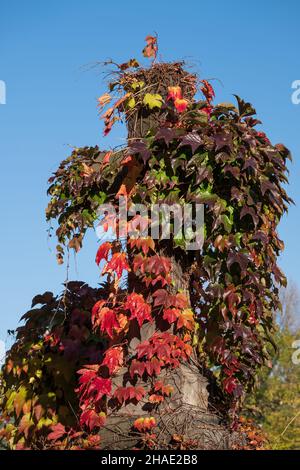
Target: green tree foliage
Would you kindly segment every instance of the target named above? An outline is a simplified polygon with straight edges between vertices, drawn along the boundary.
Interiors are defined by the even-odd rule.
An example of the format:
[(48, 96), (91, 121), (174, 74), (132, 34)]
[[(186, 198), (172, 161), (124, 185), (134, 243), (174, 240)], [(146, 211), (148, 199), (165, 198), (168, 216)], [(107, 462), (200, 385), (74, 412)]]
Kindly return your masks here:
[(277, 317), (279, 325), (278, 330), (274, 338), (278, 348), (278, 352), (274, 358), (272, 368), (265, 368), (259, 373), (254, 391), (248, 396), (247, 405), (248, 414), (254, 418), (256, 423), (260, 425), (267, 436), (271, 448), (283, 450), (292, 449), (300, 450), (300, 363), (295, 365), (295, 359), (298, 363), (300, 357), (295, 346), (295, 341), (300, 340), (300, 330), (296, 314), (299, 303), (299, 296), (294, 286), (292, 286), (283, 293), (283, 315)]

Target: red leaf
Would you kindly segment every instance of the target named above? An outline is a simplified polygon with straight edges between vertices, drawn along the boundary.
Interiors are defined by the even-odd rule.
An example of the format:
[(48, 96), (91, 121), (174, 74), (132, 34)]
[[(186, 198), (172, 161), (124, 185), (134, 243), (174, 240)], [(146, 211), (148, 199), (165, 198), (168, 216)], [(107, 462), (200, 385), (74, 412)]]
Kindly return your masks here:
[(31, 429), (34, 425), (34, 423), (30, 415), (30, 413), (27, 413), (23, 415), (18, 427), (19, 434), (20, 433), (24, 433), (26, 440), (28, 437), (30, 427)]
[(92, 381), (88, 388), (88, 394), (91, 395), (92, 393), (96, 402), (100, 400), (104, 395), (109, 395), (111, 392), (112, 384), (111, 379), (106, 379), (101, 377), (97, 377), (92, 380)]
[(170, 306), (169, 299), (170, 295), (166, 290), (162, 289), (158, 289), (158, 290), (154, 292), (153, 297), (155, 298), (154, 305), (154, 306), (165, 305), (163, 306), (168, 307)]
[(123, 270), (130, 271), (130, 268), (127, 262), (126, 253), (122, 252), (123, 253), (114, 253), (110, 261), (107, 263), (102, 272), (102, 274), (109, 273), (115, 273), (119, 279), (121, 278), (123, 271)]
[(92, 409), (88, 409), (84, 411), (83, 411), (80, 417), (80, 423), (82, 426), (85, 425), (91, 430), (92, 430), (96, 427), (102, 427), (105, 423), (106, 417), (105, 413), (102, 412), (98, 414)]
[(93, 397), (93, 401), (98, 401), (105, 395), (109, 395), (111, 392), (111, 388), (112, 384), (110, 379), (106, 379), (98, 376), (99, 365), (92, 365), (93, 369), (88, 366), (84, 369), (79, 370), (78, 372), (81, 376), (79, 380), (80, 388), (77, 390), (81, 396), (81, 400), (88, 398)]
[(165, 309), (163, 315), (163, 319), (167, 320), (169, 323), (170, 324), (174, 323), (177, 319), (180, 314), (180, 310), (175, 308), (167, 308), (169, 309)]
[(122, 366), (123, 362), (123, 349), (121, 346), (117, 346), (109, 349), (105, 352), (105, 357), (101, 365), (104, 366), (104, 365), (108, 367), (110, 375), (114, 373)]
[(151, 309), (149, 305), (145, 301), (142, 295), (135, 293), (130, 293), (127, 297), (124, 308), (130, 310), (131, 314), (130, 320), (136, 318), (140, 327), (141, 327), (144, 321), (153, 321), (151, 314)]
[(98, 106), (100, 107), (100, 109), (107, 105), (111, 100), (111, 96), (107, 93), (104, 94), (100, 97), (97, 99), (98, 103), (97, 107)]
[(109, 242), (104, 242), (99, 248), (96, 255), (96, 264), (99, 265), (102, 259), (103, 259), (107, 260), (109, 252), (110, 252), (111, 248), (111, 243)]
[[(86, 368), (78, 370), (77, 373), (83, 376), (86, 376), (90, 374), (90, 377), (93, 377), (97, 375), (99, 369), (99, 365), (97, 364), (92, 364), (94, 365), (89, 365), (83, 366)], [(80, 379), (81, 381), (81, 378)]]
[(171, 262), (168, 258), (161, 256), (155, 255), (148, 257), (144, 257), (140, 254), (134, 257), (134, 271), (140, 270), (142, 274), (148, 273), (157, 276), (161, 274), (165, 277), (171, 270)]
[(110, 338), (113, 338), (114, 335), (113, 330), (114, 328), (118, 329), (120, 326), (115, 312), (107, 307), (103, 307), (98, 310), (96, 314), (92, 316), (92, 320), (93, 326), (94, 328), (99, 327), (101, 332), (107, 333)]
[(156, 255), (146, 258), (146, 264), (145, 268), (146, 272), (153, 273), (151, 274), (157, 275), (163, 273), (168, 274), (171, 270), (171, 263), (170, 259), (167, 258), (162, 256)]
[(156, 381), (154, 384), (154, 391), (156, 392), (160, 392), (164, 395), (169, 396), (174, 390), (174, 388), (170, 385), (164, 385), (163, 382), (159, 381)]
[(190, 309), (185, 309), (180, 312), (177, 323), (177, 328), (179, 329), (183, 327), (187, 328), (189, 330), (193, 330), (195, 321), (194, 320), (194, 315), (192, 310)]
[(166, 290), (162, 289), (158, 289), (158, 290), (154, 292), (153, 296), (155, 299), (154, 306), (164, 305), (165, 309), (172, 306), (181, 309), (187, 308), (188, 304), (188, 300), (185, 294), (181, 293), (177, 293), (176, 295), (172, 295), (167, 292)]
[(155, 357), (154, 356), (151, 360), (145, 363), (146, 370), (149, 376), (157, 375), (158, 376), (160, 374), (161, 370), (161, 361)]
[(138, 358), (140, 358), (145, 356), (149, 357), (148, 356), (152, 357), (153, 353), (153, 347), (147, 339), (146, 341), (144, 341), (137, 346), (137, 352)]
[(112, 155), (112, 151), (110, 151), (106, 153), (102, 161), (102, 166), (104, 166), (108, 164)]
[(113, 396), (118, 400), (120, 404), (130, 400), (135, 400), (139, 401), (143, 398), (146, 393), (143, 387), (139, 386), (135, 387), (131, 386), (127, 387), (118, 387), (115, 391)]
[(223, 385), (225, 390), (228, 394), (232, 394), (236, 388), (238, 384), (237, 383), (237, 379), (233, 377), (229, 377), (223, 380)]
[(202, 80), (203, 85), (201, 88), (202, 93), (203, 93), (206, 98), (206, 99), (209, 103), (215, 96), (215, 93), (213, 88), (207, 80)]
[(130, 236), (136, 237), (138, 245), (141, 245), (141, 240), (147, 240), (144, 238), (137, 238), (138, 236), (139, 237), (141, 233), (143, 234), (148, 228), (149, 222), (149, 218), (147, 217), (143, 217), (139, 214), (136, 214), (128, 223), (128, 231), (130, 234)]
[(92, 319), (92, 324), (94, 324), (95, 318), (98, 317), (98, 314), (102, 307), (105, 305), (106, 301), (104, 300), (100, 300), (99, 302), (98, 300), (92, 309), (92, 314), (91, 321)]
[(183, 309), (188, 307), (188, 300), (185, 294), (181, 293), (177, 293), (172, 300), (172, 305), (180, 309)]
[(143, 376), (145, 369), (145, 363), (134, 359), (132, 362), (130, 366), (130, 375), (132, 379), (135, 374), (136, 374), (140, 376), (141, 377)]
[(229, 310), (234, 317), (238, 312), (238, 305), (239, 305), (241, 301), (241, 297), (237, 292), (236, 294), (235, 288), (233, 285), (229, 285), (224, 294), (223, 295), (223, 299), (227, 301), (228, 306)]
[(48, 440), (57, 440), (61, 438), (62, 436), (66, 434), (66, 431), (65, 426), (64, 426), (60, 423), (57, 424), (50, 427), (50, 428), (52, 431), (47, 437)]

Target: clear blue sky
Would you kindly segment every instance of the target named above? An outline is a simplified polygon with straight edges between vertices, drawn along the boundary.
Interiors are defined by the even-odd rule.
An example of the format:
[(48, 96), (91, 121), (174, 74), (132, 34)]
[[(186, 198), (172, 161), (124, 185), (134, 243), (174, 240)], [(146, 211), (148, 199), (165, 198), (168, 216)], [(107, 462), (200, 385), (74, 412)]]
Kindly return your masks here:
[[(299, 31), (300, 3), (296, 0), (253, 0), (248, 2), (215, 0), (159, 1), (144, 2), (140, 1), (54, 0), (47, 2), (34, 0), (0, 3), (0, 80), (5, 80), (7, 87), (7, 105), (0, 105), (0, 140), (1, 174), (0, 197), (1, 221), (0, 244), (1, 253), (0, 312), (0, 339), (6, 339), (6, 329), (16, 327), (18, 319), (29, 306), (32, 297), (47, 290), (59, 291), (66, 275), (65, 268), (56, 265), (53, 243), (48, 245), (44, 209), (47, 203), (46, 190), (48, 176), (68, 154), (70, 145), (99, 145), (105, 148), (122, 142), (125, 133), (116, 129), (107, 140), (102, 137), (101, 125), (97, 118), (96, 99), (105, 90), (100, 68), (91, 70), (92, 63), (110, 58), (122, 62), (131, 57), (140, 58), (145, 36), (156, 31), (159, 35), (160, 52), (163, 60), (186, 59), (203, 78), (216, 78), (217, 101), (230, 101), (234, 92), (255, 104), (264, 128), (274, 143), (283, 141), (292, 151), (295, 161), (290, 167), (291, 172), (289, 193), (299, 205), (300, 195), (299, 168), (300, 105), (291, 104), (291, 83), (300, 77)], [(280, 233), (286, 244), (286, 250), (280, 262), (288, 277), (300, 284), (299, 269), (299, 207), (293, 207), (280, 226)], [(82, 279), (96, 285), (99, 274), (94, 262), (97, 237), (91, 233), (87, 243), (77, 260), (77, 269), (72, 259), (71, 279)]]

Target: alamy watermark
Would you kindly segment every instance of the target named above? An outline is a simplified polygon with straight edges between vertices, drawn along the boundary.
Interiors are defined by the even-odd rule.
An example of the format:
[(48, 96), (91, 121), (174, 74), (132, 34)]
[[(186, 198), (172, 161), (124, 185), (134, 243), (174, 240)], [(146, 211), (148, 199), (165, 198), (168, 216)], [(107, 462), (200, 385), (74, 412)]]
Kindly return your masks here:
[(5, 342), (1, 340), (0, 341), (0, 366), (4, 363), (5, 359), (5, 355), (6, 351)]
[(293, 91), (291, 96), (291, 100), (293, 104), (298, 105), (300, 104), (300, 80), (294, 80), (292, 83), (291, 88), (295, 91)]
[(6, 103), (6, 83), (2, 80), (0, 80), (0, 105), (5, 105)]
[(117, 209), (111, 204), (102, 204), (97, 211), (98, 219), (101, 221), (96, 229), (97, 237), (102, 238), (104, 233), (110, 228), (117, 239), (132, 238), (146, 238), (150, 235), (153, 240), (168, 240), (172, 237), (176, 244), (182, 246), (187, 250), (201, 250), (204, 240), (204, 204), (152, 204), (150, 207), (143, 204), (127, 204), (127, 198), (120, 195)]
[(292, 361), (294, 365), (299, 365), (300, 363), (300, 340), (295, 340), (292, 344), (292, 348), (297, 350), (292, 354)]

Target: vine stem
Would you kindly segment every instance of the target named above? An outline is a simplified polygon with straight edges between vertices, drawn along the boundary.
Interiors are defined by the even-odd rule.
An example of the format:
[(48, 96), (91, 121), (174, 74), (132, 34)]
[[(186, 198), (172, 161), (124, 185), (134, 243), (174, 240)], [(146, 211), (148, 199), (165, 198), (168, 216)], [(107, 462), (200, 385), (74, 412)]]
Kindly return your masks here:
[(300, 409), (296, 414), (288, 423), (282, 432), (278, 437), (275, 442), (275, 444), (282, 438), (287, 430), (290, 426), (297, 418), (300, 414)]

